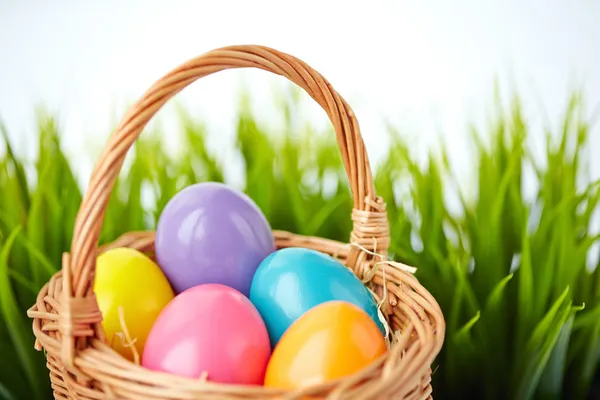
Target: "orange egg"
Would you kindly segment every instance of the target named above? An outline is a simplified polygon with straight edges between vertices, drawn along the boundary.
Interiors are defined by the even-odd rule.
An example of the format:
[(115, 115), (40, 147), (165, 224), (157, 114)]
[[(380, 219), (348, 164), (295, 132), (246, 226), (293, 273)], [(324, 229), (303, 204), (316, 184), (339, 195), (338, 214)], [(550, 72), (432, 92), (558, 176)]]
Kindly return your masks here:
[(387, 351), (385, 340), (380, 330), (368, 314), (358, 307), (350, 303), (342, 301), (328, 301), (309, 310), (291, 325), (283, 335), (273, 351), (265, 376), (265, 386), (283, 389), (295, 389), (322, 383), (352, 374), (366, 367)]

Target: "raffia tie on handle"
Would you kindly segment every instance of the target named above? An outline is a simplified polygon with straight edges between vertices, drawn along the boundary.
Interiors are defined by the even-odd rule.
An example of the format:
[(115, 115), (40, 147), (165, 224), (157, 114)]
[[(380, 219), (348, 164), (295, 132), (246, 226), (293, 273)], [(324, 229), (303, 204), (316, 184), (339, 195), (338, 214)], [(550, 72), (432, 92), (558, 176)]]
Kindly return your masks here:
[(390, 235), (389, 228), (389, 224), (386, 211), (386, 206), (382, 198), (378, 197), (374, 200), (367, 197), (364, 201), (368, 207), (367, 210), (354, 209), (352, 213), (353, 228), (350, 238), (350, 243), (355, 243), (369, 250), (380, 254), (385, 255), (389, 246)]
[(374, 200), (369, 197), (365, 197), (365, 210), (353, 209), (352, 213), (353, 229), (350, 236), (350, 243), (354, 245), (351, 249), (348, 259), (348, 265), (361, 280), (367, 276), (372, 266), (368, 259), (373, 258), (373, 255), (368, 253), (374, 253), (386, 258), (390, 239), (388, 222), (385, 203), (382, 198), (376, 197)]
[(61, 311), (59, 320), (61, 325), (63, 334), (68, 334), (75, 337), (82, 337), (94, 335), (94, 331), (89, 326), (102, 322), (102, 315), (98, 308), (97, 301), (94, 293), (87, 296), (80, 298), (68, 298), (66, 305)]

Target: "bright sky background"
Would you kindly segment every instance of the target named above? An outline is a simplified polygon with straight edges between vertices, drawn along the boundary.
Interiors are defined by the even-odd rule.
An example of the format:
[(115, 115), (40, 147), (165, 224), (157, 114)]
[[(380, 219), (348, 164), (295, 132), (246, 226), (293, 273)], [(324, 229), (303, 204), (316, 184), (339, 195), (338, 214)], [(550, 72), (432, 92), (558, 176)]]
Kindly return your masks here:
[[(376, 162), (385, 150), (384, 119), (392, 120), (405, 135), (420, 136), (425, 147), (434, 144), (440, 132), (449, 141), (458, 169), (468, 172), (471, 168), (465, 143), (468, 122), (484, 123), (492, 103), (495, 77), (506, 91), (516, 88), (525, 100), (527, 118), (540, 138), (543, 125), (558, 126), (570, 91), (583, 87), (590, 114), (600, 101), (600, 2), (589, 0), (573, 2), (539, 1), (323, 1), (304, 0), (299, 2), (265, 0), (171, 1), (139, 0), (67, 1), (0, 0), (0, 116), (21, 151), (34, 151), (35, 108), (42, 105), (58, 116), (71, 155), (80, 161), (83, 179), (89, 174), (89, 147), (102, 146), (109, 131), (130, 104), (158, 78), (185, 60), (219, 46), (246, 43), (264, 44), (298, 56), (321, 72), (350, 103), (357, 113), (371, 158)], [(255, 107), (266, 122), (272, 119), (272, 82), (280, 83), (263, 72), (219, 73), (196, 83), (176, 98), (198, 116), (210, 123), (215, 145), (227, 153), (237, 98), (235, 94), (243, 78), (247, 81), (256, 97)], [(174, 107), (161, 110), (158, 118), (168, 126), (169, 140), (176, 144), (176, 128), (168, 123)], [(300, 115), (323, 125), (324, 115), (312, 104)], [(600, 150), (600, 134), (595, 127), (593, 147)], [(595, 160), (593, 176), (600, 177), (600, 163)]]

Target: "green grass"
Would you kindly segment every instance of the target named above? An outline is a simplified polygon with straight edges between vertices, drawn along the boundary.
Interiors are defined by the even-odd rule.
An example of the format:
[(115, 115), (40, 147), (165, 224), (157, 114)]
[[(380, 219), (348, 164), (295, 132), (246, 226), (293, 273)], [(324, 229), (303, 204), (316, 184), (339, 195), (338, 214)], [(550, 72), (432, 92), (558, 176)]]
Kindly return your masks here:
[[(599, 211), (600, 183), (587, 180), (586, 157), (593, 156), (589, 143), (590, 122), (584, 118), (581, 97), (574, 96), (566, 109), (563, 126), (548, 137), (544, 158), (534, 163), (528, 141), (529, 129), (518, 101), (507, 111), (498, 105), (486, 131), (472, 130), (474, 161), (472, 176), (456, 176), (449, 167), (448, 154), (431, 154), (423, 164), (413, 156), (411, 146), (391, 128), (389, 153), (375, 169), (377, 190), (387, 200), (392, 236), (390, 252), (395, 259), (418, 267), (417, 276), (439, 301), (447, 319), (447, 340), (435, 366), (434, 387), (436, 400), (461, 398), (464, 392), (483, 399), (586, 398), (600, 362), (600, 268), (586, 268), (586, 256), (599, 234), (590, 231), (593, 213)], [(70, 162), (64, 155), (60, 132), (52, 117), (40, 115), (38, 122), (39, 155), (32, 164), (13, 152), (5, 134), (6, 150), (0, 158), (0, 394), (0, 399), (49, 398), (49, 384), (42, 353), (34, 352), (30, 323), (24, 312), (33, 303), (40, 287), (60, 265), (61, 253), (69, 248), (74, 220), (82, 194)], [(332, 132), (317, 132), (309, 126), (277, 135), (260, 125), (254, 115), (243, 107), (238, 116), (236, 147), (244, 166), (244, 190), (257, 202), (274, 228), (346, 241), (350, 230), (351, 198)], [(204, 145), (208, 132), (201, 122), (181, 113), (185, 153), (173, 155), (163, 151), (165, 134), (158, 129), (147, 131), (131, 153), (130, 164), (119, 179), (106, 215), (101, 241), (110, 241), (126, 231), (153, 228), (161, 211), (172, 195), (190, 183), (207, 180), (224, 181), (223, 160)], [(522, 189), (526, 172), (530, 170), (540, 184), (533, 199), (526, 199)], [(447, 201), (449, 193), (460, 197), (459, 210), (452, 210)], [(144, 206), (143, 193), (152, 193), (153, 204)], [(296, 104), (281, 104), (283, 116)]]

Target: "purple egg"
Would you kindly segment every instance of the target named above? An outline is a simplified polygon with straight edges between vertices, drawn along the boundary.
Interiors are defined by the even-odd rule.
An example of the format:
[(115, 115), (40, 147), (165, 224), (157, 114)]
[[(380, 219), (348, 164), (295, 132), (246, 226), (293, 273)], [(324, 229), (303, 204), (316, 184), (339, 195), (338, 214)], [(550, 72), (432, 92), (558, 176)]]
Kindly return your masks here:
[(220, 183), (209, 182), (191, 185), (174, 196), (169, 202), (160, 216), (156, 231), (155, 249), (157, 261), (177, 293), (200, 284), (217, 283), (229, 286), (248, 296), (252, 279), (257, 268), (264, 258), (276, 250), (270, 225), (256, 204), (245, 194)]

